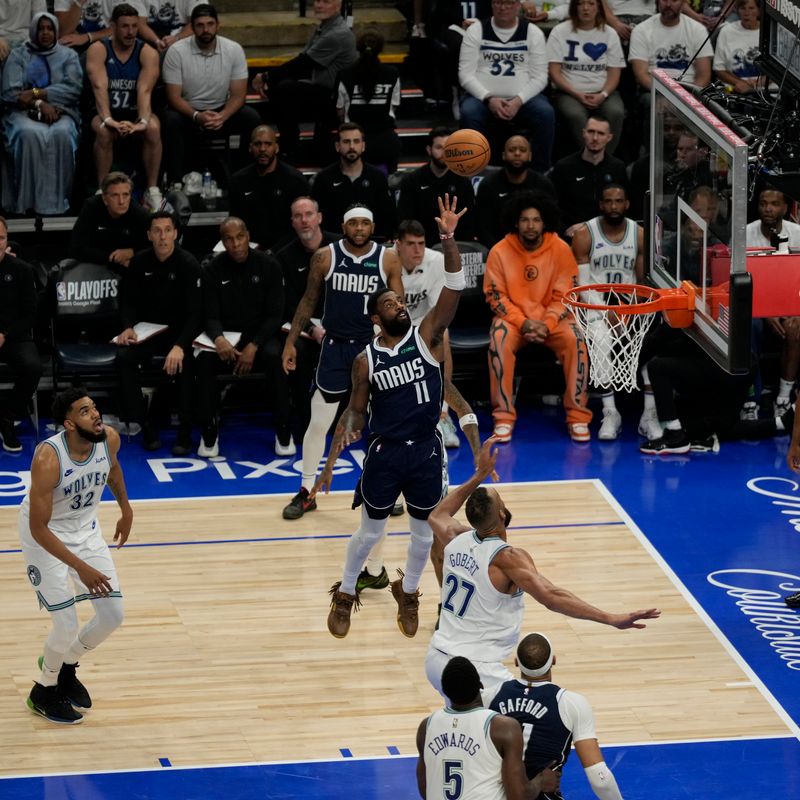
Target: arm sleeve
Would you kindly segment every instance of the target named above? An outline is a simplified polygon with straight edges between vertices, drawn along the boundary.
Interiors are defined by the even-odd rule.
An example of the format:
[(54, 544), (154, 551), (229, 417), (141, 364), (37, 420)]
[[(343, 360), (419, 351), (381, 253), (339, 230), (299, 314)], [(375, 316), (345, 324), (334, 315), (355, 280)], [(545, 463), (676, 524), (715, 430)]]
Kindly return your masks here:
[(248, 80), (249, 76), (246, 57), (244, 49), (238, 43), (234, 43), (235, 45), (231, 53), (232, 59), (230, 80)]
[(649, 66), (651, 59), (651, 50), (649, 37), (646, 30), (641, 25), (637, 25), (633, 30), (631, 34), (628, 56), (628, 61), (639, 60), (646, 62)]
[(573, 736), (573, 741), (578, 741), (597, 738), (594, 718), (591, 706), (587, 698), (576, 692), (565, 690), (559, 700), (558, 704), (559, 712), (564, 723), (571, 731)]
[(270, 256), (265, 259), (265, 267), (262, 275), (267, 279), (264, 294), (265, 304), (263, 310), (263, 322), (253, 337), (252, 342), (260, 347), (270, 338), (276, 335), (282, 323), (284, 297), (283, 274), (281, 266), (275, 258)]
[(495, 249), (489, 252), (484, 279), (484, 292), (488, 303), (494, 315), (504, 318), (508, 322), (520, 329), (526, 320), (526, 316), (521, 309), (510, 300), (501, 258)]
[(168, 49), (164, 58), (162, 69), (162, 77), (165, 84), (174, 85), (182, 85), (182, 67), (179, 49), (173, 46)]
[(82, 90), (83, 74), (78, 55), (68, 48), (64, 47), (65, 57), (61, 79), (58, 83), (51, 84), (47, 89), (47, 98), (50, 103), (61, 108), (76, 108)]

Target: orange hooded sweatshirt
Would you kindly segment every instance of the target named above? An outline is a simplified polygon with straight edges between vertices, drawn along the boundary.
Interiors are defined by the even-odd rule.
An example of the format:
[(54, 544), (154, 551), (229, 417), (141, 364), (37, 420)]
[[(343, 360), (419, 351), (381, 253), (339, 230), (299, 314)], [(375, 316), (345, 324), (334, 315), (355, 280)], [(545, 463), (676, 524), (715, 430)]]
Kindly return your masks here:
[(533, 252), (525, 250), (516, 233), (509, 233), (490, 250), (484, 278), (484, 294), (493, 313), (521, 330), (526, 319), (543, 321), (551, 332), (555, 330), (560, 320), (569, 314), (562, 303), (564, 293), (573, 287), (578, 274), (577, 263), (569, 246), (554, 233), (543, 233), (543, 244)]

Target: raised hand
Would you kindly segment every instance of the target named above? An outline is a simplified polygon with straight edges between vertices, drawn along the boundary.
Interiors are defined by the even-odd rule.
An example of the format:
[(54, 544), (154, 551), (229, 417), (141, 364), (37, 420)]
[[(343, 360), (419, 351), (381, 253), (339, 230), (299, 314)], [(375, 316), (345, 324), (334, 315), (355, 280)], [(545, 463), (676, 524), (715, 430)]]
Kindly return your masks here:
[(439, 210), (440, 214), (435, 219), (442, 235), (448, 235), (454, 233), (459, 220), (467, 211), (466, 207), (459, 212), (456, 212), (457, 202), (457, 197), (453, 195), (452, 203), (450, 199), (449, 194), (445, 193), (444, 200), (440, 197), (438, 199)]

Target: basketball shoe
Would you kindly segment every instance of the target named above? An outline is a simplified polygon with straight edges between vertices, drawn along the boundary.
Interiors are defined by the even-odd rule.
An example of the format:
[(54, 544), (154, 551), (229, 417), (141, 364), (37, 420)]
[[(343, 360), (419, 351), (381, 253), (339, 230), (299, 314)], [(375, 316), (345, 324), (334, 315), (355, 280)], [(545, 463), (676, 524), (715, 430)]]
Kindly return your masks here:
[(46, 687), (37, 682), (35, 682), (26, 703), (30, 710), (42, 716), (49, 721), (60, 724), (79, 724), (83, 719), (83, 715), (76, 711), (70, 702), (64, 695), (58, 685)]
[(412, 593), (405, 592), (402, 587), (404, 573), (398, 569), (399, 578), (391, 582), (390, 587), (391, 592), (398, 606), (397, 620), (398, 626), (405, 636), (411, 638), (415, 636), (418, 628), (418, 614), (420, 593), (418, 589)]
[[(92, 707), (92, 702), (89, 694), (86, 688), (76, 676), (76, 669), (80, 664), (69, 665), (71, 664), (62, 663), (58, 678), (57, 684), (62, 693), (69, 701), (74, 706), (83, 709), (88, 709)], [(40, 671), (43, 667), (43, 654), (36, 660)]]
[(288, 520), (299, 519), (307, 512), (316, 510), (317, 506), (315, 499), (309, 499), (309, 490), (303, 487), (299, 491), (284, 508), (282, 514), (283, 518)]
[(654, 440), (659, 438), (663, 435), (663, 430), (657, 416), (657, 412), (655, 408), (645, 408), (640, 418), (638, 425), (638, 431), (639, 435), (643, 436), (648, 440)]
[(357, 611), (361, 604), (357, 593), (353, 595), (339, 591), (342, 582), (338, 581), (328, 590), (331, 597), (330, 609), (327, 621), (328, 630), (335, 638), (344, 638), (349, 631), (352, 612), (354, 605)]
[(213, 458), (219, 456), (219, 442), (218, 429), (216, 423), (212, 423), (202, 429), (201, 441), (198, 447), (198, 456), (206, 458)]
[(365, 567), (359, 575), (356, 584), (356, 590), (358, 594), (365, 589), (385, 589), (389, 584), (388, 574), (384, 566), (378, 576), (371, 575)]
[(790, 595), (785, 598), (785, 603), (788, 607), (793, 608), (800, 608), (800, 592), (797, 592), (791, 595)]
[(608, 441), (617, 439), (621, 430), (622, 424), (621, 415), (617, 409), (613, 408), (604, 408), (602, 422), (598, 434), (598, 438), (604, 441)]
[(653, 454), (657, 455), (666, 454), (680, 454), (688, 452), (691, 446), (691, 442), (683, 429), (675, 430), (666, 429), (661, 437), (646, 442), (640, 446), (640, 452), (647, 454)]
[(405, 508), (402, 500), (398, 500), (393, 506), (390, 515), (393, 516), (401, 516), (405, 513)]

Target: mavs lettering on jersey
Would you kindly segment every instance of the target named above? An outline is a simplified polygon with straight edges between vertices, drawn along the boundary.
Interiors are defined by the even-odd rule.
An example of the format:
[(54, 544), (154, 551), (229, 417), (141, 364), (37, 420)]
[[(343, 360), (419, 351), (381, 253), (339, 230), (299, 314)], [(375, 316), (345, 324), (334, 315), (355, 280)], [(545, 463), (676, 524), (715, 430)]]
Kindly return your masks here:
[(113, 50), (111, 38), (109, 37), (103, 40), (107, 51), (105, 64), (108, 77), (108, 84), (109, 100), (111, 112), (137, 112), (137, 84), (141, 70), (140, 55), (144, 43), (137, 38), (132, 52), (125, 62), (121, 62)]
[(383, 262), (385, 249), (375, 242), (365, 255), (354, 256), (345, 249), (343, 239), (329, 245), (331, 265), (325, 277), (326, 283), (325, 301), (322, 322), (324, 328), (331, 337), (342, 339), (352, 339), (366, 343), (373, 337), (373, 326), (367, 314), (366, 305), (368, 298), (374, 291), (387, 285)]
[(430, 437), (434, 434), (439, 417), (443, 395), (443, 384), (440, 364), (430, 353), (416, 326), (412, 326), (404, 337), (392, 350), (380, 345), (377, 338), (370, 342), (366, 349), (369, 367), (369, 378), (371, 385), (370, 428), (373, 433), (390, 439), (403, 440), (418, 440)]

